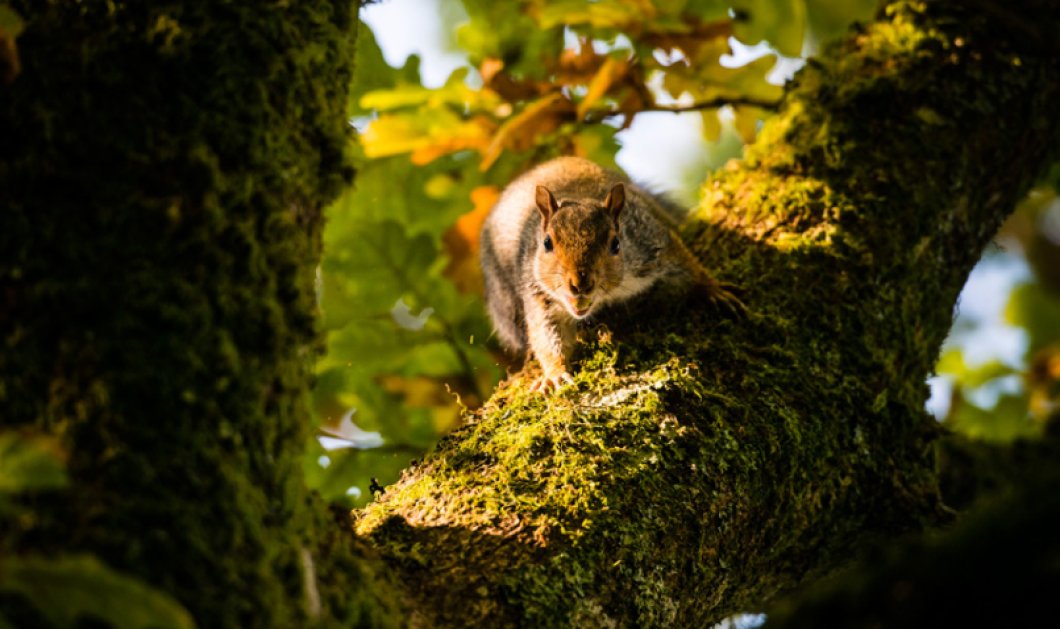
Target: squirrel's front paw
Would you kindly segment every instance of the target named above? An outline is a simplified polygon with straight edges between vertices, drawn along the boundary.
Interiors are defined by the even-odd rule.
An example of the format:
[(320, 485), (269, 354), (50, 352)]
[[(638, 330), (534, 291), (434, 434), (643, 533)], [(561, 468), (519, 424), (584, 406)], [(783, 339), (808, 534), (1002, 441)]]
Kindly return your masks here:
[(695, 291), (698, 297), (707, 301), (710, 305), (738, 318), (744, 318), (749, 310), (736, 294), (739, 289), (736, 285), (730, 283), (711, 280), (711, 281), (698, 284)]
[(531, 389), (532, 391), (544, 393), (560, 388), (563, 384), (573, 384), (573, 379), (569, 372), (563, 370), (546, 373), (536, 380)]

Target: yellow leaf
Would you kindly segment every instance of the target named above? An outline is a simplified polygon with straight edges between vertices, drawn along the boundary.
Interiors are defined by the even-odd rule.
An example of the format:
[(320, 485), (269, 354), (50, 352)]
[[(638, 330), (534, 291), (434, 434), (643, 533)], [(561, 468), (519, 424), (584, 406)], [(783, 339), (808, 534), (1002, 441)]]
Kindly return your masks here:
[(487, 117), (479, 116), (466, 121), (451, 112), (430, 110), (429, 114), (404, 113), (383, 115), (371, 122), (361, 135), (360, 140), (368, 158), (377, 158), (410, 152), (413, 163), (423, 165), (442, 155), (465, 149), (483, 151), (488, 146), (493, 124)]
[(701, 112), (703, 137), (710, 142), (715, 142), (719, 140), (721, 133), (721, 124), (718, 115), (718, 109), (706, 109)]
[(488, 148), (492, 123), (482, 116), (463, 123), (445, 134), (431, 134), (430, 142), (418, 148), (412, 153), (411, 160), (415, 165), (424, 165), (444, 155), (462, 150), (475, 150), (481, 152)]
[(427, 142), (427, 138), (423, 131), (412, 117), (401, 115), (384, 115), (371, 122), (360, 137), (360, 141), (364, 148), (366, 156), (370, 158), (375, 158), (410, 152), (422, 146)]
[(784, 90), (781, 86), (766, 82), (766, 76), (776, 63), (777, 56), (769, 54), (736, 69), (724, 69), (728, 71), (723, 75), (730, 91), (749, 97), (765, 100), (778, 100)]
[(579, 120), (583, 118), (589, 110), (599, 99), (605, 95), (613, 83), (628, 71), (628, 62), (608, 57), (602, 64), (588, 85), (587, 93), (577, 107), (577, 116)]
[(641, 42), (664, 52), (680, 52), (679, 56), (669, 63), (659, 62), (665, 67), (685, 65), (704, 56), (704, 49), (713, 50), (719, 50), (714, 58), (715, 63), (718, 57), (729, 49), (728, 40), (732, 33), (732, 20), (728, 18), (704, 21), (692, 20), (686, 13), (684, 17), (670, 28), (659, 30), (651, 30), (640, 37)]
[(582, 0), (552, 0), (542, 7), (539, 5), (531, 8), (530, 13), (535, 17), (542, 28), (549, 28), (562, 25), (589, 24), (598, 28), (618, 28), (650, 20), (655, 17), (657, 11), (650, 0), (599, 0), (595, 2), (586, 2)]
[(391, 89), (369, 91), (360, 98), (359, 102), (360, 108), (382, 111), (426, 103), (430, 97), (432, 90), (416, 85), (406, 85), (397, 86)]
[(764, 112), (760, 108), (748, 106), (733, 106), (734, 116), (733, 124), (736, 130), (745, 144), (749, 144), (754, 141), (757, 131), (757, 127), (758, 121), (764, 118)]
[(452, 105), (472, 111), (488, 111), (502, 104), (498, 94), (489, 88), (473, 89), (464, 82), (468, 68), (457, 68), (450, 76), (444, 85), (436, 88), (427, 88), (417, 84), (403, 84), (389, 89), (373, 90), (364, 94), (358, 102), (361, 108), (379, 111), (386, 111), (417, 106), (426, 106), (434, 108), (442, 108), (447, 105)]
[(694, 50), (686, 50), (690, 56), (684, 61), (668, 65), (663, 77), (663, 87), (675, 98), (679, 98), (686, 93), (701, 98), (703, 90), (712, 85), (724, 82), (727, 76), (720, 73), (733, 72), (719, 65), (719, 58), (730, 51), (729, 45), (726, 38), (714, 38), (697, 44)]

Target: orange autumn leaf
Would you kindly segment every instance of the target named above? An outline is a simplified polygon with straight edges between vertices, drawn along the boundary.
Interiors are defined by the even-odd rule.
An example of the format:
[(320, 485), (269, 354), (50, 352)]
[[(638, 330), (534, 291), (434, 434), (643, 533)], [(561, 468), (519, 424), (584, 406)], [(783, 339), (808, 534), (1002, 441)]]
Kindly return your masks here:
[(412, 163), (418, 165), (424, 165), (443, 155), (463, 150), (470, 149), (481, 152), (487, 148), (490, 134), (493, 128), (493, 122), (484, 116), (477, 116), (454, 128), (445, 130), (437, 134), (432, 133), (427, 144), (421, 146), (414, 150), (411, 156)]
[(568, 48), (564, 50), (549, 70), (555, 74), (557, 84), (569, 85), (576, 84), (585, 84), (595, 76), (600, 67), (604, 63), (605, 57), (595, 52), (590, 41), (582, 39), (577, 48)]
[(458, 218), (454, 225), (442, 235), (443, 246), (448, 258), (448, 263), (443, 273), (448, 278), (453, 281), (459, 291), (465, 293), (480, 293), (483, 289), (481, 270), (479, 264), (479, 236), (485, 218), (499, 197), (500, 189), (495, 186), (480, 186), (471, 191), (472, 210)]
[(487, 57), (479, 64), (479, 72), (482, 78), (483, 82), (487, 84), (493, 80), (496, 75), (503, 71), (505, 63), (502, 60), (495, 57)]
[(535, 81), (523, 78), (516, 79), (504, 70), (505, 66), (502, 60), (488, 56), (479, 66), (479, 70), (485, 88), (491, 90), (508, 102), (507, 107), (512, 102), (529, 99), (547, 91), (552, 87), (548, 81)]
[(500, 156), (503, 150), (524, 150), (533, 146), (535, 140), (538, 136), (555, 130), (566, 117), (573, 113), (573, 105), (561, 92), (553, 92), (531, 103), (520, 112), (510, 118), (498, 129), (484, 153), (480, 169), (485, 172)]

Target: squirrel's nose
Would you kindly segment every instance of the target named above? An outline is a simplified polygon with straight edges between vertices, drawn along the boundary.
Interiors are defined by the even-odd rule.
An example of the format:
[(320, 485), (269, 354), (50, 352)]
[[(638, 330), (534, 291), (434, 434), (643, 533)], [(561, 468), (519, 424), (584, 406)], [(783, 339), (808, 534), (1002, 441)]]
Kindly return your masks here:
[(575, 276), (570, 278), (569, 285), (571, 293), (574, 295), (588, 294), (593, 289), (593, 283), (589, 278), (587, 272), (582, 271), (578, 271)]

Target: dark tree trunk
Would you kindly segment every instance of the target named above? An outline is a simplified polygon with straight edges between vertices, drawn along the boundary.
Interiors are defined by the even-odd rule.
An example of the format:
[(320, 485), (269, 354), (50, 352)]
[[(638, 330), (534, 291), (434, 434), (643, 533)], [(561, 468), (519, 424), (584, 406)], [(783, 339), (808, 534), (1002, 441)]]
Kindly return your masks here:
[(319, 557), (318, 548), (335, 529), (324, 507), (310, 502), (299, 466), (309, 427), (305, 397), (319, 343), (315, 326), (314, 271), (320, 251), (321, 209), (353, 176), (345, 155), (349, 132), (345, 114), (357, 27), (356, 2), (325, 0), (268, 3), (103, 1), (49, 2), (13, 1), (28, 27), (18, 40), (22, 74), (0, 89), (0, 416), (3, 427), (35, 426), (60, 435), (69, 449), (70, 491), (36, 501), (40, 519), (4, 536), (8, 550), (89, 551), (175, 595), (205, 627), (301, 626), (308, 616), (360, 614), (356, 569), (344, 568), (351, 592), (324, 594), (324, 611), (306, 591), (344, 555)]

